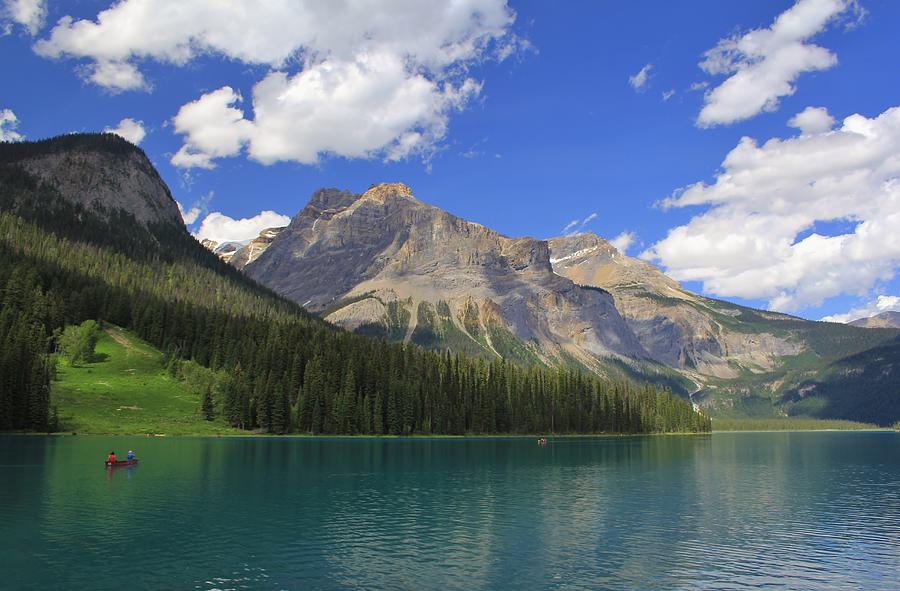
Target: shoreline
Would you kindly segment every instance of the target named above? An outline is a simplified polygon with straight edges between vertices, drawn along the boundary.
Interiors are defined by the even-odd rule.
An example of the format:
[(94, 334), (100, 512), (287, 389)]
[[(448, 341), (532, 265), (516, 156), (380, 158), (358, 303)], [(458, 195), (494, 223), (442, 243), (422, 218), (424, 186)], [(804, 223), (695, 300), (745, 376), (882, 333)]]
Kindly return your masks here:
[(432, 439), (451, 439), (455, 440), (476, 439), (532, 439), (542, 437), (557, 439), (621, 438), (628, 437), (673, 436), (707, 436), (719, 434), (754, 433), (869, 433), (898, 432), (890, 427), (883, 428), (853, 429), (770, 429), (736, 430), (715, 430), (708, 432), (635, 433), (554, 434), (550, 433), (518, 434), (414, 435), (372, 435), (330, 434), (326, 435), (294, 434), (279, 435), (249, 432), (245, 434), (235, 433), (212, 434), (206, 433), (159, 434), (149, 435), (145, 433), (89, 433), (57, 432), (51, 433), (29, 432), (0, 432), (0, 436), (8, 435), (17, 436), (78, 437), (137, 437), (149, 439), (194, 438), (229, 439), (294, 439), (317, 440), (342, 439), (381, 439), (385, 440)]
[(475, 434), (453, 435), (426, 435), (422, 434), (406, 435), (375, 435), (331, 434), (323, 435), (301, 434), (286, 434), (282, 435), (250, 432), (245, 434), (235, 433), (212, 434), (206, 433), (157, 434), (151, 435), (144, 433), (102, 433), (58, 432), (47, 433), (39, 432), (0, 432), (0, 436), (5, 435), (65, 437), (139, 437), (148, 439), (177, 438), (213, 438), (218, 439), (237, 438), (284, 439), (488, 439), (531, 439), (543, 437), (561, 439), (663, 436), (682, 436), (709, 435), (713, 432), (632, 433), (555, 434), (551, 433), (519, 434)]

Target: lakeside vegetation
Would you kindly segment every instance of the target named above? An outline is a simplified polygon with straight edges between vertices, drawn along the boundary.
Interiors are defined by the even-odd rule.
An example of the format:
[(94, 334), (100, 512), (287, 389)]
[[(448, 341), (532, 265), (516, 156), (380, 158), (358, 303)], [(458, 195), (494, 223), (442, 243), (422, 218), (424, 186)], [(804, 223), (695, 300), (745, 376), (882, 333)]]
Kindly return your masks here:
[[(67, 326), (94, 320), (124, 327), (164, 354), (169, 376), (207, 372), (208, 383), (200, 394), (203, 419), (219, 420), (240, 429), (273, 433), (349, 434), (584, 433), (605, 432), (628, 433), (709, 431), (709, 420), (668, 390), (627, 380), (611, 381), (578, 370), (525, 367), (499, 360), (489, 361), (454, 352), (428, 352), (415, 347), (366, 338), (341, 331), (239, 274), (201, 246), (183, 228), (168, 224), (143, 225), (125, 212), (90, 209), (71, 202), (16, 164), (17, 158), (59, 148), (52, 139), (28, 145), (0, 146), (0, 241), (5, 253), (0, 265), (0, 429), (45, 430), (52, 426), (50, 385), (55, 372), (59, 341)], [(106, 151), (111, 159), (134, 147), (111, 135), (91, 135), (59, 140), (68, 148)]]
[(83, 434), (144, 434), (189, 435), (240, 434), (240, 430), (229, 427), (222, 419), (207, 421), (202, 411), (204, 385), (202, 379), (180, 379), (167, 373), (163, 354), (127, 331), (116, 327), (107, 327), (98, 337), (95, 353), (92, 358), (73, 365), (67, 358), (61, 358), (51, 393), (61, 431)]
[(712, 418), (712, 428), (713, 432), (722, 431), (813, 431), (836, 430), (866, 430), (879, 429), (878, 425), (847, 420), (792, 417), (784, 418), (770, 418), (722, 419)]

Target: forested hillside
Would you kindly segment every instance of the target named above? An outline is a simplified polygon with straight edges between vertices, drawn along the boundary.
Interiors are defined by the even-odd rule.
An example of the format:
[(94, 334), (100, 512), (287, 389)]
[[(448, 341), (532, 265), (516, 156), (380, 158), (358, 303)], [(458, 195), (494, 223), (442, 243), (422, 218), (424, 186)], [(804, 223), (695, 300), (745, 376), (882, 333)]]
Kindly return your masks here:
[(48, 175), (40, 178), (21, 163), (23, 158), (59, 150), (78, 150), (109, 159), (143, 154), (125, 141), (108, 135), (81, 135), (16, 145), (0, 144), (0, 239), (4, 252), (0, 267), (0, 429), (47, 429), (56, 339), (61, 328), (90, 318), (127, 327), (171, 357), (189, 359), (219, 372), (215, 391), (216, 407), (233, 426), (272, 432), (433, 434), (519, 432), (628, 432), (709, 430), (709, 422), (684, 401), (655, 386), (608, 382), (576, 370), (548, 370), (469, 358), (461, 354), (432, 352), (349, 334), (305, 313), (301, 308), (246, 279), (203, 248), (179, 224), (152, 220), (138, 221), (129, 209), (130, 195), (121, 195), (121, 208), (83, 198), (76, 202), (59, 192)]

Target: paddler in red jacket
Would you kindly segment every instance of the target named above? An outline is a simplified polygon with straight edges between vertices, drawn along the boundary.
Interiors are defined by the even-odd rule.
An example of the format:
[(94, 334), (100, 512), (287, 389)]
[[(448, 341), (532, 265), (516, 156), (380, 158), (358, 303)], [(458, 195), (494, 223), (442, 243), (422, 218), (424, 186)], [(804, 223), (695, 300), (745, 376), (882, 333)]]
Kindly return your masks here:
[(107, 459), (107, 463), (113, 463), (113, 465), (116, 461), (116, 457), (114, 451), (111, 451)]

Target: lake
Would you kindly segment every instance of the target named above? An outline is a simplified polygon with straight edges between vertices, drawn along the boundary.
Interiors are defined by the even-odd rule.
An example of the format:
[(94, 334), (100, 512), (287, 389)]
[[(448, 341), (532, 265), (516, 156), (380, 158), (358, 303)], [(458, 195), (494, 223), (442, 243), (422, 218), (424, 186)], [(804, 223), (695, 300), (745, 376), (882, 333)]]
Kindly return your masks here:
[[(65, 437), (0, 436), (0, 587), (7, 589), (626, 589), (900, 589), (900, 434), (889, 432), (719, 433), (714, 435), (553, 439), (543, 448), (530, 438), (396, 439)], [(141, 460), (140, 466), (107, 471), (102, 464), (110, 449), (123, 456), (131, 447)]]

